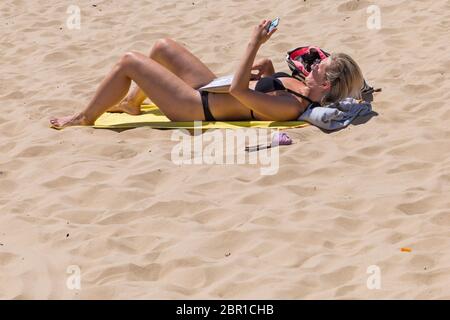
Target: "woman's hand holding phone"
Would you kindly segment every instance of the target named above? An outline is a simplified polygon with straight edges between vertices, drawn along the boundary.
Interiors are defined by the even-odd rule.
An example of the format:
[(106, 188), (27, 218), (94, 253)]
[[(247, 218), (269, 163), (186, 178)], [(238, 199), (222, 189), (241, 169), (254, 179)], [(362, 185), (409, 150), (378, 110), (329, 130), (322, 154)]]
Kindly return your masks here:
[(260, 45), (264, 44), (277, 30), (276, 25), (278, 25), (279, 21), (279, 19), (275, 19), (274, 21), (263, 19), (260, 24), (255, 27), (252, 36), (252, 41), (257, 44)]
[(269, 26), (267, 30), (268, 32), (269, 33), (278, 26), (279, 22), (280, 22), (280, 18), (277, 18), (273, 20)]
[(256, 26), (253, 31), (251, 40), (248, 46), (244, 56), (240, 64), (229, 89), (229, 93), (240, 100), (239, 96), (243, 99), (248, 96), (249, 90), (249, 82), (252, 77), (252, 68), (255, 67), (259, 72), (255, 77), (261, 77), (265, 70), (262, 65), (252, 66), (260, 46), (270, 38), (272, 34), (276, 32), (276, 27), (269, 31), (272, 21), (268, 20), (262, 20), (261, 23)]

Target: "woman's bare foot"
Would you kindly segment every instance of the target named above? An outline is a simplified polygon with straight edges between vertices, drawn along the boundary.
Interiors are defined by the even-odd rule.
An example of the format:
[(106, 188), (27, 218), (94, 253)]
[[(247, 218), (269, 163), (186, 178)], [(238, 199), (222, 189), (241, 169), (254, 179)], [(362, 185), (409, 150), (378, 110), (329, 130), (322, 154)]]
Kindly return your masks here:
[(122, 100), (118, 105), (114, 106), (107, 110), (107, 112), (124, 112), (131, 115), (140, 115), (141, 113), (140, 105), (135, 105), (132, 103), (126, 100)]
[(59, 130), (70, 126), (83, 125), (93, 125), (93, 123), (87, 120), (85, 116), (82, 113), (71, 116), (62, 117), (58, 118), (52, 117), (50, 120), (51, 127)]

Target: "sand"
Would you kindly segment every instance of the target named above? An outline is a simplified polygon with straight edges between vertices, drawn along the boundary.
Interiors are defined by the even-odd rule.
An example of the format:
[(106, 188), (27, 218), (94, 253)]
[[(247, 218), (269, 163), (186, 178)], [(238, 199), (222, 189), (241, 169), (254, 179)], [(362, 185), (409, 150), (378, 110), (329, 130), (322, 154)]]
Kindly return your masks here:
[[(81, 30), (69, 30), (66, 25), (68, 1), (33, 2), (21, 0), (3, 0), (0, 5), (1, 26), (0, 37), (1, 58), (0, 173), (0, 299), (400, 299), (450, 299), (450, 197), (450, 184), (449, 34), (450, 6), (448, 1), (314, 1), (221, 1), (220, 7), (215, 0), (165, 1), (76, 1), (81, 10)], [(330, 51), (345, 51), (358, 61), (369, 83), (384, 90), (375, 96), (373, 107), (378, 115), (331, 134), (314, 127), (287, 130), (295, 144), (280, 148), (280, 166), (277, 175), (261, 175), (258, 165), (176, 165), (171, 161), (172, 131), (145, 127), (121, 132), (74, 127), (59, 132), (48, 128), (48, 117), (72, 114), (86, 105), (101, 80), (124, 53), (132, 49), (147, 54), (155, 40), (168, 36), (186, 45), (219, 76), (235, 71), (254, 27), (261, 19), (281, 17), (279, 31), (261, 48), (258, 57), (272, 57), (277, 71), (289, 71), (283, 57), (290, 48), (311, 43)], [(381, 8), (381, 30), (371, 30), (366, 27), (368, 5), (375, 4)], [(368, 289), (370, 265), (380, 272), (380, 289)]]

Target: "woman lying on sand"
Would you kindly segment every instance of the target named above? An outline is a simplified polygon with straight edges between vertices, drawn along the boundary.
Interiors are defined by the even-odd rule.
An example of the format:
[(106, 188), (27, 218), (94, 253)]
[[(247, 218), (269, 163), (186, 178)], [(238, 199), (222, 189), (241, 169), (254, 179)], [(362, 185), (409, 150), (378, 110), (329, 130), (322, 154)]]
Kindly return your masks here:
[[(349, 96), (359, 97), (364, 80), (360, 69), (352, 58), (342, 53), (334, 54), (319, 63), (314, 65), (311, 72), (303, 82), (285, 73), (276, 73), (270, 60), (264, 59), (253, 65), (258, 50), (278, 29), (266, 32), (271, 20), (264, 20), (255, 27), (244, 57), (236, 73), (228, 93), (214, 94), (196, 90), (218, 77), (202, 63), (202, 62), (181, 45), (170, 39), (161, 39), (154, 44), (149, 57), (137, 52), (126, 52), (100, 85), (91, 101), (83, 111), (73, 116), (50, 119), (51, 127), (58, 129), (75, 125), (92, 125), (105, 111), (124, 112), (134, 115), (140, 114), (140, 105), (148, 96), (171, 121), (228, 121), (251, 120), (288, 121), (296, 120), (311, 103), (331, 103)], [(132, 80), (139, 86), (126, 97)], [(258, 70), (257, 81), (252, 78), (251, 70)]]

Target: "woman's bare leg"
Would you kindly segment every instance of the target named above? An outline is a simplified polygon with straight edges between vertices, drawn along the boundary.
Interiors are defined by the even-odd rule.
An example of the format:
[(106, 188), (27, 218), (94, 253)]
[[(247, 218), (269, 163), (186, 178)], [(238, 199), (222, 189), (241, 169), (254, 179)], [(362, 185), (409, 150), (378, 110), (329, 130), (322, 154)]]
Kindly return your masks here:
[(116, 105), (107, 110), (109, 112), (124, 112), (133, 115), (137, 115), (141, 114), (141, 110), (140, 106), (147, 97), (143, 91), (137, 86), (132, 86), (127, 96), (121, 101)]
[(122, 99), (128, 91), (132, 80), (156, 103), (164, 114), (170, 119), (174, 121), (180, 121), (203, 120), (204, 117), (200, 94), (181, 79), (158, 63), (151, 59), (137, 52), (130, 52), (125, 54), (108, 75), (102, 82), (92, 99), (84, 111), (72, 117), (54, 118), (49, 120), (54, 128), (61, 129), (67, 126), (78, 125), (92, 125), (98, 117)]
[(123, 58), (104, 79), (96, 91), (94, 96), (84, 111), (72, 116), (56, 118), (50, 118), (51, 126), (57, 129), (61, 129), (67, 126), (76, 125), (92, 125), (101, 113), (102, 110), (106, 110), (111, 106), (117, 104), (127, 93), (130, 87), (131, 79), (125, 74)]
[[(149, 53), (149, 57), (160, 64), (165, 67), (184, 81), (194, 89), (208, 83), (217, 77), (209, 68), (183, 46), (171, 39), (166, 38), (157, 40)], [(147, 97), (139, 86), (134, 86), (126, 97), (117, 105), (107, 110), (113, 112), (126, 112), (130, 114), (140, 114), (140, 107), (142, 103)]]

